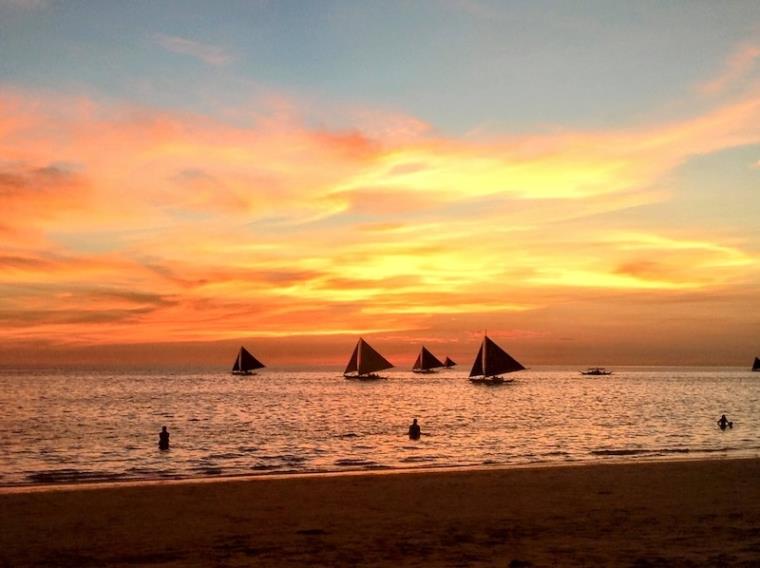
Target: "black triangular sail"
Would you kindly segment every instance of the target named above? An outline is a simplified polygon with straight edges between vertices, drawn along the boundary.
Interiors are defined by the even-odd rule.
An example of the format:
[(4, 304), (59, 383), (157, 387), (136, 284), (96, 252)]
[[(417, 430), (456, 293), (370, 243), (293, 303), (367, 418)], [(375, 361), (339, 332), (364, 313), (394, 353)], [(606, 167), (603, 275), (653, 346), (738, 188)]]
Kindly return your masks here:
[(391, 368), (394, 366), (364, 340), (360, 338), (358, 346), (359, 349), (357, 370), (360, 375), (364, 375)]
[(430, 369), (439, 368), (444, 366), (444, 364), (428, 350), (423, 345), (421, 353), (423, 369)]
[(412, 368), (413, 370), (422, 369), (422, 353), (419, 353), (414, 363)]
[(363, 338), (360, 338), (356, 345), (344, 373), (345, 377), (355, 373), (356, 377), (366, 377), (378, 371), (393, 367), (394, 366), (368, 344)]
[(470, 373), (469, 377), (493, 377), (502, 374), (526, 369), (525, 367), (512, 357), (488, 337), (485, 336), (477, 355)]
[(443, 367), (444, 365), (441, 361), (430, 352), (426, 347), (422, 346), (420, 353), (417, 358), (413, 367), (413, 370), (421, 370), (425, 371), (437, 368)]
[(486, 336), (484, 340), (485, 351), (484, 356), (485, 365), (484, 366), (484, 372), (485, 376), (495, 376), (500, 374), (523, 370), (526, 368), (507, 353), (494, 342)]
[(477, 354), (470, 373), (469, 377), (483, 376), (483, 344), (481, 344), (480, 348)]
[(754, 371), (760, 371), (760, 358), (756, 357), (755, 358), (754, 363), (752, 369)]
[(232, 369), (232, 373), (250, 373), (251, 371), (265, 367), (265, 365), (255, 358), (248, 350), (241, 346)]
[(453, 367), (457, 365), (458, 364), (447, 356), (445, 359), (444, 363), (444, 367), (449, 368)]
[(350, 359), (344, 373), (345, 374), (356, 372), (358, 367), (357, 363), (358, 359), (358, 353), (359, 345), (358, 342), (354, 349)]

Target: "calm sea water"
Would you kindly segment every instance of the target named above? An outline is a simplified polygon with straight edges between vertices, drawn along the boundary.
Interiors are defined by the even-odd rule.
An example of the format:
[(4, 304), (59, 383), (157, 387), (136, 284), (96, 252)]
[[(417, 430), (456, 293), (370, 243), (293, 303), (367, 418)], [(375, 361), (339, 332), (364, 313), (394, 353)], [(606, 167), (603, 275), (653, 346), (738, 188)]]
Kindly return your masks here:
[[(734, 369), (620, 368), (610, 377), (581, 377), (576, 369), (539, 368), (514, 375), (519, 381), (509, 386), (491, 387), (469, 384), (464, 369), (425, 376), (388, 372), (389, 380), (369, 383), (347, 381), (337, 372), (265, 372), (253, 377), (234, 377), (225, 373), (0, 371), (0, 485), (70, 482), (75, 481), (188, 477), (285, 472), (320, 472), (365, 469), (462, 466), (684, 457), (760, 455), (760, 374)], [(166, 453), (157, 450), (158, 431), (165, 424), (171, 433), (172, 449)], [(411, 418), (418, 417), (425, 436), (416, 443), (405, 437)], [(721, 433), (715, 422), (723, 412), (734, 421), (734, 428)]]

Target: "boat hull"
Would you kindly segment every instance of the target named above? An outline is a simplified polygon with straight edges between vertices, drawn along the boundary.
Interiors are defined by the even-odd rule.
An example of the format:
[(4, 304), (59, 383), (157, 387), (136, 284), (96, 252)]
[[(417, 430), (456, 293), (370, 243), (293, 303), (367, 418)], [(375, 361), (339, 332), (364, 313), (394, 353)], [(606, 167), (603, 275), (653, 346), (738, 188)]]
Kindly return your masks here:
[(231, 373), (232, 375), (243, 376), (253, 376), (257, 374), (256, 372), (248, 371), (232, 371)]
[(495, 386), (509, 384), (514, 383), (515, 379), (496, 376), (494, 377), (470, 377), (469, 380), (471, 383), (489, 386)]
[(344, 374), (344, 378), (348, 380), (363, 381), (368, 381), (387, 380), (387, 377), (382, 376), (374, 374), (360, 375), (348, 375)]
[(582, 376), (605, 376), (612, 375), (614, 371), (601, 367), (591, 367), (579, 372)]
[(412, 369), (412, 372), (418, 374), (434, 374), (438, 372), (438, 371), (431, 369)]

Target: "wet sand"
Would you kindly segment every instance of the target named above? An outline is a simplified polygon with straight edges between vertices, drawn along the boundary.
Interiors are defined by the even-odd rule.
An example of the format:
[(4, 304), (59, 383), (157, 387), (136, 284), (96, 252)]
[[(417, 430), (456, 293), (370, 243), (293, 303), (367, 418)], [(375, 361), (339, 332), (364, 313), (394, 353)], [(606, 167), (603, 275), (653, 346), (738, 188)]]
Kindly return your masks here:
[(54, 565), (59, 566), (301, 566), (310, 565), (333, 566), (578, 566), (601, 565), (632, 566), (756, 566), (760, 564), (760, 459), (683, 461), (486, 470), (241, 480), (206, 483), (123, 484), (105, 487), (0, 494), (0, 566)]

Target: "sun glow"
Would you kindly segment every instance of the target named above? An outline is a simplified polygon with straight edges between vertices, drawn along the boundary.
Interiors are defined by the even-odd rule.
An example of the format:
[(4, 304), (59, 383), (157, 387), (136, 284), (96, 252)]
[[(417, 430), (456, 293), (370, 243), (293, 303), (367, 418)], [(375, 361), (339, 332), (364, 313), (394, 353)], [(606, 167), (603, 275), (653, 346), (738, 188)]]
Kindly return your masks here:
[[(267, 338), (335, 336), (410, 331), (455, 339), (481, 326), (532, 329), (524, 338), (558, 338), (572, 331), (550, 324), (552, 310), (578, 304), (575, 314), (582, 319), (586, 303), (600, 293), (655, 294), (655, 305), (679, 294), (722, 294), (757, 277), (757, 240), (712, 234), (701, 227), (638, 226), (635, 217), (618, 227), (608, 216), (668, 202), (675, 190), (668, 176), (691, 157), (760, 141), (760, 104), (748, 97), (683, 121), (633, 130), (579, 131), (474, 140), (442, 136), (410, 116), (416, 128), (365, 133), (356, 130), (332, 131), (275, 115), (242, 125), (200, 115), (5, 89), (0, 95), (0, 197), (4, 211), (0, 309), (2, 340), (92, 344), (234, 339), (243, 336)], [(552, 327), (549, 337), (538, 327)]]

